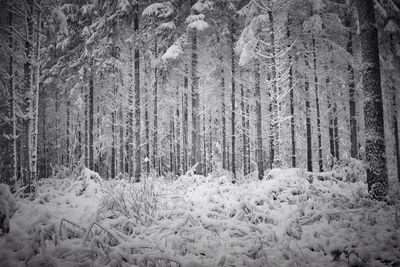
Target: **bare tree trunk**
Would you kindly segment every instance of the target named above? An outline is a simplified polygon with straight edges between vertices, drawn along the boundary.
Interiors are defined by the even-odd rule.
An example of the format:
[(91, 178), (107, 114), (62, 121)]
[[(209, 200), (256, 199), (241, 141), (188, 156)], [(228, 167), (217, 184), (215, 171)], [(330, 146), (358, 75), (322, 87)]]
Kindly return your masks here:
[[(9, 117), (12, 121), (12, 174), (11, 183), (15, 183), (17, 179), (17, 128), (16, 105), (15, 94), (14, 73), (15, 75), (14, 68), (15, 63), (13, 53), (10, 53), (9, 62), (9, 98), (10, 112)], [(9, 47), (11, 51), (15, 51), (14, 50), (13, 27), (13, 19), (12, 12), (10, 11), (8, 12), (9, 18)]]
[(271, 77), (272, 81), (271, 92), (272, 98), (270, 99), (272, 107), (272, 111), (271, 115), (272, 123), (271, 121), (273, 139), (271, 140), (273, 145), (271, 149), (272, 153), (272, 158), (271, 156), (270, 160), (272, 164), (271, 167), (280, 167), (282, 162), (281, 163), (280, 146), (280, 129), (279, 114), (280, 104), (278, 98), (280, 93), (278, 89), (277, 78), (277, 70), (275, 37), (274, 20), (272, 9), (268, 13), (270, 22), (269, 25), (270, 36), (271, 50)]
[(362, 73), (362, 83), (364, 91), (364, 103), (366, 142), (367, 181), (369, 191), (372, 197), (383, 200), (388, 191), (388, 175), (386, 167), (384, 122), (380, 71), (379, 52), (377, 26), (375, 19), (374, 4), (374, 0), (356, 0), (355, 4), (358, 14), (360, 29), (360, 33), (362, 64), (363, 68)]
[[(292, 56), (290, 52), (288, 53), (289, 69), (289, 86), (290, 94), (289, 92), (290, 109), (291, 121), (290, 119), (291, 135), (291, 159), (292, 167), (295, 168), (296, 166), (296, 147), (295, 132), (295, 128), (294, 107), (294, 96), (293, 77)], [(290, 29), (289, 24), (288, 22), (287, 29), (287, 37), (289, 41), (290, 39)], [(290, 47), (290, 44), (287, 46)]]
[(227, 154), (226, 133), (226, 115), (225, 94), (225, 83), (224, 72), (223, 61), (223, 57), (221, 54), (220, 58), (221, 70), (221, 85), (220, 83), (221, 88), (222, 114), (221, 113), (222, 121), (222, 167), (223, 169), (227, 169)]
[[(190, 35), (192, 48), (191, 61), (191, 77), (192, 111), (192, 136), (191, 165), (193, 166), (197, 163), (201, 165), (200, 158), (200, 121), (199, 98), (199, 88), (198, 65), (197, 42), (197, 30), (194, 28), (190, 30)], [(196, 174), (201, 170), (201, 166), (198, 166), (196, 169)]]
[(262, 129), (261, 103), (260, 77), (259, 61), (256, 59), (254, 71), (255, 79), (255, 94), (256, 108), (257, 140), (257, 156), (258, 176), (258, 180), (262, 180), (264, 176), (264, 171), (263, 150)]
[(31, 133), (32, 131), (33, 115), (32, 104), (33, 98), (31, 94), (33, 90), (32, 71), (32, 45), (31, 45), (33, 38), (33, 0), (28, 0), (28, 14), (26, 18), (27, 33), (25, 44), (25, 52), (26, 60), (24, 66), (24, 84), (26, 95), (25, 101), (26, 105), (26, 118), (24, 124), (24, 130), (23, 161), (23, 170), (25, 179), (24, 184), (27, 184), (29, 193), (31, 192), (31, 177), (32, 167), (31, 163), (32, 151), (31, 147), (32, 145), (32, 137)]
[[(400, 183), (400, 161), (399, 132), (398, 122), (397, 115), (398, 117), (397, 97), (397, 90), (394, 84), (392, 84), (392, 91), (393, 111), (393, 127), (395, 142), (395, 149), (397, 168), (397, 174), (398, 180)], [(393, 34), (394, 33), (390, 34), (391, 49), (393, 54), (397, 53), (396, 52), (396, 48), (394, 42)]]
[(250, 88), (251, 87), (247, 86), (246, 93), (246, 97), (247, 101), (246, 106), (246, 129), (247, 145), (246, 150), (247, 148), (247, 160), (248, 174), (250, 174), (251, 170), (251, 148), (250, 129)]
[[(111, 178), (115, 178), (116, 174), (116, 113), (117, 107), (116, 109), (117, 98), (116, 100), (117, 91), (115, 73), (115, 67), (113, 64), (112, 68), (113, 78), (113, 100), (111, 116), (111, 126), (112, 134), (111, 155)], [(116, 54), (112, 56), (116, 57)], [(114, 46), (113, 49), (115, 49)]]
[[(153, 167), (156, 171), (157, 170), (157, 166), (159, 166), (158, 161), (158, 70), (157, 66), (155, 66), (154, 71), (154, 88), (153, 95), (154, 99), (153, 106), (153, 120), (154, 118), (153, 127)], [(154, 54), (157, 59), (158, 53), (158, 51), (157, 36), (155, 36), (154, 50)], [(159, 173), (159, 170), (156, 172)]]
[(70, 98), (67, 92), (66, 99), (67, 97), (66, 110), (67, 115), (66, 122), (66, 146), (67, 162), (67, 166), (69, 166), (70, 160), (70, 153), (71, 155), (70, 146)]
[[(305, 86), (306, 102), (305, 101), (306, 109), (306, 129), (307, 149), (307, 169), (310, 173), (311, 172), (313, 171), (312, 160), (312, 140), (311, 121), (311, 117), (310, 100), (309, 83), (307, 75), (304, 75), (305, 82)], [(309, 64), (307, 60), (308, 59), (305, 59), (305, 63), (307, 68), (308, 68)]]
[(148, 73), (148, 66), (149, 65), (145, 64), (145, 76), (146, 76), (144, 80), (145, 81), (144, 88), (145, 90), (144, 95), (145, 99), (144, 110), (145, 129), (146, 149), (146, 153), (145, 151), (146, 159), (145, 168), (147, 176), (150, 172), (150, 130), (149, 109), (149, 84), (147, 83)]
[(318, 160), (319, 172), (323, 172), (323, 167), (322, 148), (322, 144), (321, 125), (320, 114), (319, 95), (319, 91), (317, 71), (317, 57), (315, 40), (315, 36), (313, 35), (312, 34), (313, 60), (314, 81), (315, 87), (316, 106), (317, 126), (317, 131), (318, 137), (317, 135), (318, 141)]
[(180, 102), (179, 87), (177, 87), (176, 90), (176, 94), (177, 103), (175, 119), (176, 119), (176, 132), (175, 136), (176, 152), (176, 156), (175, 154), (176, 160), (176, 173), (178, 176), (181, 175), (182, 171), (181, 154), (181, 148), (180, 143), (181, 133), (180, 126), (181, 128), (180, 117), (180, 109), (181, 107)]
[(134, 84), (134, 80), (133, 75), (134, 75), (132, 67), (134, 62), (133, 63), (132, 50), (132, 45), (130, 44), (129, 50), (130, 54), (129, 71), (129, 76), (130, 80), (129, 83), (128, 110), (129, 110), (128, 115), (127, 126), (128, 144), (126, 145), (126, 149), (128, 152), (128, 156), (127, 160), (128, 170), (129, 177), (133, 177), (134, 173), (134, 161), (133, 157), (134, 145), (133, 137), (134, 139), (134, 131), (133, 127), (134, 119), (133, 113), (134, 107), (134, 90), (133, 88)]
[[(141, 116), (140, 93), (140, 63), (139, 46), (135, 46), (135, 116), (136, 120), (135, 131), (135, 144), (136, 148), (135, 159), (135, 179), (137, 182), (140, 180), (141, 172), (141, 148), (140, 144), (141, 128)], [(134, 30), (138, 38), (139, 32), (139, 4), (137, 3), (135, 7)]]
[(207, 165), (208, 167), (207, 160), (207, 144), (206, 127), (206, 111), (204, 102), (204, 98), (203, 100), (203, 138), (203, 149), (202, 153), (203, 159), (202, 161), (203, 163), (202, 173), (205, 177), (207, 174)]
[[(243, 172), (244, 177), (248, 174), (248, 170), (247, 163), (248, 162), (247, 157), (247, 139), (246, 130), (245, 103), (245, 97), (244, 86), (243, 82), (241, 82), (240, 87), (241, 103), (240, 101), (241, 113), (242, 135), (242, 152)], [(242, 70), (240, 75), (241, 79), (243, 79)]]
[[(188, 76), (187, 71), (186, 71), (185, 72), (184, 77), (183, 98), (183, 119), (182, 117), (183, 123), (182, 121), (183, 127), (183, 170), (185, 174), (188, 170)], [(187, 66), (185, 64), (185, 70), (186, 70), (187, 70)]]
[[(124, 125), (123, 103), (123, 100), (121, 96), (121, 101), (119, 109), (119, 116), (118, 114), (119, 120), (119, 154), (120, 172), (123, 173), (125, 172), (125, 157), (126, 153), (125, 146)], [(124, 82), (121, 71), (119, 71), (120, 78), (121, 84), (121, 88), (124, 88)]]
[(89, 93), (88, 100), (89, 104), (88, 117), (88, 157), (89, 169), (93, 170), (94, 166), (94, 113), (94, 69), (93, 71), (94, 65), (92, 61), (94, 59), (91, 59), (89, 78)]
[(231, 23), (231, 106), (232, 110), (231, 117), (231, 168), (234, 180), (236, 177), (236, 157), (235, 150), (236, 134), (235, 129), (236, 123), (235, 119), (236, 109), (236, 96), (235, 85), (236, 87), (235, 78), (236, 73), (235, 66), (235, 53), (234, 49), (235, 39), (235, 28), (233, 20)]
[[(351, 157), (356, 158), (358, 153), (358, 146), (357, 129), (356, 106), (356, 99), (355, 84), (354, 69), (351, 62), (349, 63), (347, 68), (348, 76), (349, 97), (350, 125), (350, 130), (351, 152)], [(347, 10), (345, 20), (345, 26), (351, 28), (348, 30), (346, 50), (352, 57), (353, 55), (353, 35), (351, 27), (352, 25), (351, 23), (352, 15), (349, 10), (348, 12)]]

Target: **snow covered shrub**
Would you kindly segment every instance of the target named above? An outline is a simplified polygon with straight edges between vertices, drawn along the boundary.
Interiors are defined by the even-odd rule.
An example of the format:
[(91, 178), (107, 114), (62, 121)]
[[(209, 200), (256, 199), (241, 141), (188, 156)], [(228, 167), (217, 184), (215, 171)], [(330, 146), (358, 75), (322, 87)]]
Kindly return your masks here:
[(111, 213), (117, 216), (124, 216), (129, 219), (133, 219), (136, 224), (147, 226), (153, 224), (155, 220), (154, 217), (158, 208), (158, 192), (155, 179), (147, 178), (138, 183), (130, 183), (124, 180), (115, 181), (111, 181), (104, 186), (105, 192), (102, 202), (102, 209)]
[(349, 157), (344, 157), (344, 158), (340, 160), (337, 164), (333, 166), (333, 177), (340, 180), (347, 182), (356, 182), (360, 181), (362, 182), (366, 182), (366, 171), (365, 166), (363, 162), (357, 159)]
[(9, 186), (5, 184), (0, 184), (0, 228), (3, 232), (4, 233), (8, 233), (10, 228), (9, 220), (13, 215), (15, 212), (17, 208), (16, 201), (13, 195), (11, 194)]

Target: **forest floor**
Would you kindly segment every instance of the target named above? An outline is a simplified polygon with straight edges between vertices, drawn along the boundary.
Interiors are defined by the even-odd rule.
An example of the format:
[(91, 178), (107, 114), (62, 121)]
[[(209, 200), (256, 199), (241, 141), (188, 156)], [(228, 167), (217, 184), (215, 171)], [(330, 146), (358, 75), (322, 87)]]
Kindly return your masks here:
[(377, 202), (368, 197), (365, 181), (358, 179), (351, 181), (341, 181), (333, 175), (311, 175), (299, 169), (280, 170), (276, 169), (269, 172), (267, 179), (260, 181), (251, 177), (231, 183), (229, 176), (220, 172), (209, 176), (186, 175), (175, 180), (159, 179), (147, 179), (139, 183), (131, 183), (125, 180), (103, 180), (94, 172), (84, 168), (81, 173), (62, 178), (41, 179), (34, 200), (20, 198), (16, 200), (18, 208), (10, 221), (10, 233), (0, 236), (0, 266), (209, 266), (400, 266), (400, 195), (392, 193), (386, 202)]

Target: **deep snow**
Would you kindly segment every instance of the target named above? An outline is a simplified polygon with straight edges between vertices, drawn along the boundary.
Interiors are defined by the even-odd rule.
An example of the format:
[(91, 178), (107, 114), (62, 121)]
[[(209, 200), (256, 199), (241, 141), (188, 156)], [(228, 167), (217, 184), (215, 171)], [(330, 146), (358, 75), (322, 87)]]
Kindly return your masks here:
[(399, 194), (392, 194), (387, 202), (376, 202), (368, 197), (364, 180), (342, 181), (330, 173), (314, 175), (299, 169), (280, 170), (276, 169), (269, 172), (266, 180), (259, 181), (250, 177), (232, 184), (228, 175), (216, 173), (207, 177), (193, 175), (180, 177), (176, 181), (149, 178), (139, 183), (131, 183), (125, 180), (102, 180), (97, 173), (84, 169), (80, 175), (59, 179), (41, 179), (35, 200), (17, 199), (18, 209), (10, 221), (10, 233), (0, 237), (0, 266), (253, 266), (400, 266), (400, 207)]

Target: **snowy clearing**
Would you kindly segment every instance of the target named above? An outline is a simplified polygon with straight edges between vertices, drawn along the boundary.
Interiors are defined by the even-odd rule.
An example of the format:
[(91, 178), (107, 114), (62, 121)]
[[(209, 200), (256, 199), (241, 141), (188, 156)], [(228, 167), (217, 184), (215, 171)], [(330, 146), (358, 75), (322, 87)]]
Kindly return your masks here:
[(399, 197), (390, 196), (392, 202), (386, 203), (374, 201), (368, 197), (366, 185), (361, 181), (352, 183), (331, 179), (310, 179), (310, 175), (300, 169), (274, 170), (269, 173), (267, 180), (248, 179), (232, 184), (228, 176), (216, 174), (208, 176), (183, 176), (174, 181), (163, 179), (148, 179), (140, 183), (130, 183), (124, 180), (103, 181), (97, 173), (84, 169), (79, 177), (70, 177), (63, 179), (45, 179), (40, 181), (37, 197), (32, 201), (25, 199), (18, 199), (19, 208), (10, 220), (10, 233), (0, 237), (0, 266), (313, 266), (400, 266), (400, 220)]

